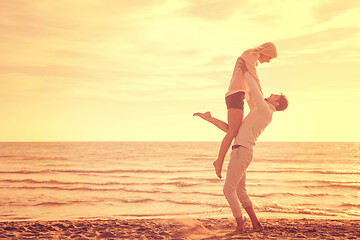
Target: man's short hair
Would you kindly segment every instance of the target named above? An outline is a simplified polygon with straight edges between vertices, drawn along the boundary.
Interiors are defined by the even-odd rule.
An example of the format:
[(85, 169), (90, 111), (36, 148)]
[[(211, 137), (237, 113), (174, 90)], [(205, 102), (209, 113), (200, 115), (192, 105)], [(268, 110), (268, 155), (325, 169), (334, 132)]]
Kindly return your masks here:
[(282, 93), (278, 101), (276, 102), (278, 102), (278, 106), (276, 106), (276, 110), (279, 111), (284, 111), (288, 106), (288, 101), (286, 97), (286, 95), (285, 97)]

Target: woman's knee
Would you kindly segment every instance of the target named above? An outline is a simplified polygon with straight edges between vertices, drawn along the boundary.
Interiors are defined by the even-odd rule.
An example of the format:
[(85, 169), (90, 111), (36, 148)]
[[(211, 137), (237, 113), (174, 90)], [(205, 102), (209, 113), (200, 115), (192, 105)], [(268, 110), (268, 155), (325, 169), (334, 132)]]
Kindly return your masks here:
[(240, 125), (239, 127), (229, 127), (228, 132), (227, 130), (227, 134), (233, 138), (235, 138), (237, 136), (239, 129)]

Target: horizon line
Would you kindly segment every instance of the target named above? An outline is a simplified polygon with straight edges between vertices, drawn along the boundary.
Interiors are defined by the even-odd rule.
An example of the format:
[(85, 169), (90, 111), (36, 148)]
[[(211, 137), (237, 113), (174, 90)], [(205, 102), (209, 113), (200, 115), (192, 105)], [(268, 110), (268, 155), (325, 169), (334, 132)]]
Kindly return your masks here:
[[(0, 141), (0, 143), (99, 143), (122, 142), (152, 142), (154, 143), (159, 142), (157, 143), (171, 142), (175, 143), (176, 142), (209, 142), (213, 143), (220, 142), (222, 141), (211, 141), (191, 140), (113, 140), (93, 141), (95, 140), (89, 141), (71, 141), (73, 140), (67, 141), (59, 141), (53, 140), (55, 141)], [(306, 141), (302, 140), (296, 141), (292, 140), (294, 141), (259, 141), (256, 143), (360, 143), (360, 141), (316, 141), (312, 140), (310, 141)]]

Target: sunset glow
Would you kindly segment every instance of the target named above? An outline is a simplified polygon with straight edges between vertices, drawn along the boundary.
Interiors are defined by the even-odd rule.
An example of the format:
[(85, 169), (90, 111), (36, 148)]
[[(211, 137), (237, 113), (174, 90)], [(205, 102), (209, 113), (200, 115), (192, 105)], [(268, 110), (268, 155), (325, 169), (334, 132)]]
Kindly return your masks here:
[(224, 133), (191, 115), (196, 111), (211, 111), (214, 116), (226, 120), (225, 96), (236, 59), (245, 50), (270, 41), (278, 47), (278, 58), (259, 65), (257, 70), (265, 96), (282, 91), (289, 100), (289, 107), (286, 111), (274, 114), (273, 121), (258, 140), (263, 141), (360, 141), (360, 70), (360, 0), (350, 0), (341, 2), (330, 0), (301, 1), (226, 1), (154, 0), (118, 1), (113, 0), (49, 1), (5, 0), (0, 2), (0, 31), (2, 42), (0, 46), (0, 110), (2, 114), (0, 122), (0, 141), (221, 141)]

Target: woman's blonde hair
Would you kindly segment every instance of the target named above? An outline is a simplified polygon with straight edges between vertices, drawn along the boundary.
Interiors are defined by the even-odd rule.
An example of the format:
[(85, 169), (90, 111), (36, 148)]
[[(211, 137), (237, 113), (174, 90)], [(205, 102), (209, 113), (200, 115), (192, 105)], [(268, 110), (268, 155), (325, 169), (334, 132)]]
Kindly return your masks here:
[(277, 56), (277, 50), (275, 45), (271, 42), (267, 42), (253, 49), (252, 48), (252, 52), (255, 52), (260, 54), (265, 55), (272, 58), (276, 58)]

